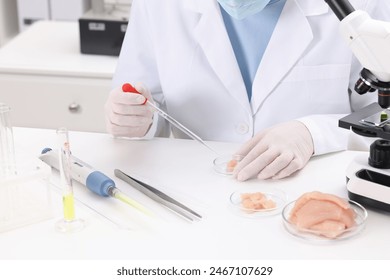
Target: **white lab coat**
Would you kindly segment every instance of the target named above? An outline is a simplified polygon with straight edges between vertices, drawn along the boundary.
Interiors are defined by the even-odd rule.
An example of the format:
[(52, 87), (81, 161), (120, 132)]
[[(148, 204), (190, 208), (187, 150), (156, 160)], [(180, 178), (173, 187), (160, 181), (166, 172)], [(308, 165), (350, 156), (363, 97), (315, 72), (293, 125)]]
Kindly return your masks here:
[[(352, 56), (351, 52), (339, 33), (339, 22), (324, 0), (287, 0), (256, 74), (253, 85), (252, 101), (249, 102), (243, 80), (216, 0), (134, 0), (129, 23), (113, 82), (114, 88), (125, 82), (142, 82), (151, 90), (155, 100), (161, 107), (205, 140), (244, 142), (250, 139), (256, 133), (277, 123), (297, 119), (303, 122), (312, 134), (316, 155), (346, 148), (348, 131), (338, 127), (338, 119), (354, 110), (377, 100), (376, 93), (356, 98), (356, 94), (348, 95), (348, 88), (353, 88), (361, 67)], [(390, 18), (389, 0), (351, 0), (356, 9), (365, 9), (376, 19)], [(157, 135), (167, 135), (167, 125), (163, 126), (155, 120), (154, 128), (150, 130)], [(184, 134), (174, 130), (174, 136), (186, 138)]]

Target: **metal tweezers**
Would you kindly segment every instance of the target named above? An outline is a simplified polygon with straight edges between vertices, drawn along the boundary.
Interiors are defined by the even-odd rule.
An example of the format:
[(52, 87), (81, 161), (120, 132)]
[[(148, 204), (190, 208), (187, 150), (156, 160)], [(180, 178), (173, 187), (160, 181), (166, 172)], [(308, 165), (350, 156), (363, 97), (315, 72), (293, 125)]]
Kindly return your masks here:
[(171, 210), (175, 213), (191, 221), (195, 221), (196, 219), (200, 219), (203, 217), (197, 213), (181, 203), (169, 196), (155, 188), (151, 186), (128, 175), (119, 169), (114, 169), (115, 176), (123, 180), (136, 189), (155, 201), (165, 206)]

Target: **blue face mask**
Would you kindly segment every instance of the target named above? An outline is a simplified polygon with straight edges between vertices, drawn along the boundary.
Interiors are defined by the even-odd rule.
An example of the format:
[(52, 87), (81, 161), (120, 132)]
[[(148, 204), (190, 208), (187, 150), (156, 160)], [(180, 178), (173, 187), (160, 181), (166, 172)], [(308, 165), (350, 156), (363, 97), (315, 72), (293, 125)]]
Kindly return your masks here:
[(254, 14), (263, 10), (271, 0), (217, 0), (226, 12), (233, 17), (239, 20)]

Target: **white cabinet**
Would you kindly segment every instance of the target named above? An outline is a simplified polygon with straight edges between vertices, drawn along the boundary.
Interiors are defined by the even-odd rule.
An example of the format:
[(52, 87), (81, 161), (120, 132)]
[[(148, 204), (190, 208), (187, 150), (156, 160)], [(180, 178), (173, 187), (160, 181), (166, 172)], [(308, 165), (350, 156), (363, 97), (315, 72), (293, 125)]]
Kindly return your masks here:
[(71, 130), (100, 132), (104, 132), (104, 116), (103, 105), (109, 91), (109, 81), (105, 81), (101, 79), (69, 77), (61, 77), (40, 75), (36, 76), (32, 75), (9, 75), (0, 74), (0, 102), (8, 104), (11, 108), (11, 117), (12, 125), (26, 127), (51, 128), (56, 128), (64, 126)]
[(50, 0), (50, 5), (51, 19), (54, 20), (78, 20), (85, 12), (91, 8), (91, 1), (89, 0)]
[(91, 0), (9, 0), (12, 1), (17, 1), (18, 9), (19, 28), (22, 32), (29, 27), (33, 23), (40, 20), (64, 20), (77, 21), (86, 11), (90, 9), (91, 5)]
[(80, 54), (78, 24), (74, 22), (68, 22), (38, 21), (27, 30), (21, 33), (0, 50), (0, 102), (8, 104), (12, 108), (11, 116), (12, 126), (47, 128), (56, 128), (64, 126), (71, 130), (98, 132), (105, 132), (104, 115), (104, 105), (111, 87), (111, 81), (117, 62), (118, 57)]
[(17, 0), (18, 9), (18, 13), (19, 27), (20, 31), (24, 31), (28, 27), (35, 22), (39, 20), (50, 20), (50, 4), (49, 0)]

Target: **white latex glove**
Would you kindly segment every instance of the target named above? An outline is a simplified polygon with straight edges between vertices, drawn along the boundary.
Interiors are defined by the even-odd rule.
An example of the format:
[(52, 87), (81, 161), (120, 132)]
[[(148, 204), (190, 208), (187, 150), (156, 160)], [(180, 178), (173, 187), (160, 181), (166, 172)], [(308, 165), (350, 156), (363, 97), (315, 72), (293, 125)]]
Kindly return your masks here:
[(233, 176), (240, 181), (244, 181), (248, 179), (256, 177), (260, 179), (278, 179), (286, 177), (305, 166), (308, 161), (313, 154), (314, 149), (311, 134), (304, 124), (298, 121), (291, 121), (282, 123), (267, 129), (257, 134), (235, 153), (244, 157), (237, 165), (234, 170)]
[(116, 88), (111, 91), (108, 99), (105, 105), (106, 126), (107, 132), (115, 136), (134, 137), (143, 137), (149, 129), (153, 120), (153, 109), (145, 103), (145, 96), (151, 103), (153, 100), (150, 92), (144, 85), (139, 84), (134, 87), (140, 94), (127, 92), (123, 92), (121, 87)]

